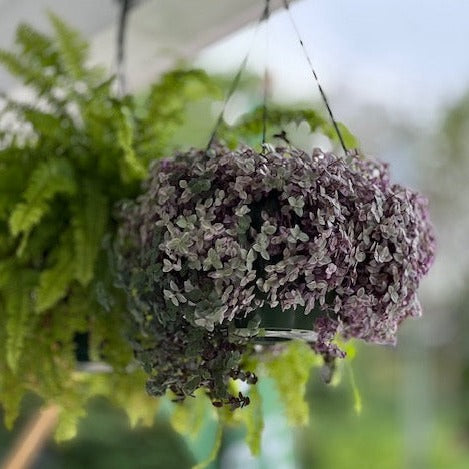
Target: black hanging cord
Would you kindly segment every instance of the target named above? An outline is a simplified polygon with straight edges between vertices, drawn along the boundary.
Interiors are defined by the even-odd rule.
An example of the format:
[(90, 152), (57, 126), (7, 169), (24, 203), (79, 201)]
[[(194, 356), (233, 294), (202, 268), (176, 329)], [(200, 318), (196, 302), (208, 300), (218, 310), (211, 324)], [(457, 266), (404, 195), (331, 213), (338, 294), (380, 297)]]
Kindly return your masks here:
[(319, 81), (318, 76), (315, 70), (310, 57), (309, 56), (295, 21), (291, 12), (290, 7), (288, 0), (283, 0), (284, 6), (288, 13), (290, 20), (295, 31), (304, 54), (309, 65), (313, 75), (316, 82), (321, 96), (326, 107), (334, 128), (339, 139), (341, 145), (345, 153), (347, 154), (348, 150), (345, 144), (344, 139), (337, 123), (334, 116), (328, 100), (324, 91)]
[(125, 78), (124, 62), (125, 56), (125, 36), (127, 23), (128, 13), (133, 2), (132, 0), (117, 0), (120, 5), (120, 9), (119, 13), (117, 35), (116, 67), (117, 87), (118, 96), (124, 96), (126, 87)]
[(254, 43), (258, 32), (259, 28), (263, 21), (267, 19), (270, 13), (270, 5), (269, 0), (266, 0), (266, 5), (258, 21), (253, 35), (252, 42), (243, 60), (240, 65), (238, 70), (232, 82), (223, 104), (222, 109), (218, 117), (213, 130), (210, 137), (206, 150), (207, 151), (210, 149), (215, 139), (216, 135), (223, 120), (224, 115), (228, 103), (239, 85), (240, 79), (245, 69)]
[(265, 0), (265, 6), (263, 16), (263, 20), (265, 20), (266, 29), (265, 33), (266, 37), (266, 60), (264, 72), (263, 95), (263, 117), (262, 140), (262, 144), (266, 143), (267, 122), (268, 112), (267, 108), (268, 94), (268, 83), (269, 79), (268, 68), (269, 43), (268, 28), (268, 24), (270, 17), (270, 0)]

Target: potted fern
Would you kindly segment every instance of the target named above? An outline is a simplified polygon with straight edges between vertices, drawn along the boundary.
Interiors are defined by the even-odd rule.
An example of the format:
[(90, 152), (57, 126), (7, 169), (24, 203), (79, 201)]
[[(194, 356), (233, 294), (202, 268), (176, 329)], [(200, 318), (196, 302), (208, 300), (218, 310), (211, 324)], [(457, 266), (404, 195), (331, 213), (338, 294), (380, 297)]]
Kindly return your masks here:
[[(31, 391), (39, 395), (46, 403), (53, 402), (61, 408), (57, 438), (71, 438), (88, 398), (96, 394), (106, 395), (117, 404), (126, 406), (134, 421), (152, 422), (157, 401), (146, 396), (144, 390), (145, 374), (133, 366), (133, 352), (127, 337), (127, 316), (124, 303), (114, 288), (108, 247), (112, 244), (118, 226), (113, 206), (123, 198), (135, 198), (140, 191), (141, 181), (146, 177), (149, 160), (157, 158), (166, 150), (177, 123), (183, 121), (186, 103), (211, 94), (217, 88), (204, 72), (196, 70), (174, 70), (152, 85), (143, 101), (130, 96), (118, 98), (113, 91), (113, 81), (99, 68), (88, 66), (88, 46), (78, 33), (51, 14), (50, 19), (54, 33), (51, 37), (27, 25), (20, 25), (16, 34), (16, 51), (0, 51), (0, 63), (27, 86), (33, 98), (26, 102), (3, 95), (0, 116), (0, 344), (0, 400), (8, 427), (14, 423), (23, 395)], [(94, 375), (82, 372), (77, 359), (105, 362), (107, 373)], [(85, 347), (77, 354), (77, 337), (86, 339)]]

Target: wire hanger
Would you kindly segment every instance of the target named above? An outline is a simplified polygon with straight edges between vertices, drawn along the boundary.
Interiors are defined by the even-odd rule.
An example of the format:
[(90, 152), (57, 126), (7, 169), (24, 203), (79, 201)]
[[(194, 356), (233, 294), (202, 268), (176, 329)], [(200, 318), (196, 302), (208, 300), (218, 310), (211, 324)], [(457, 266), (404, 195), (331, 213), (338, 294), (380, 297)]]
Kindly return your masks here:
[[(207, 151), (211, 148), (223, 119), (226, 108), (229, 101), (238, 87), (242, 74), (246, 67), (260, 24), (266, 22), (266, 56), (268, 53), (268, 24), (271, 14), (270, 0), (264, 0), (265, 3), (263, 11), (257, 23), (253, 36), (253, 40), (248, 50), (235, 75), (224, 101), (223, 106), (210, 137), (207, 147)], [(293, 17), (288, 0), (283, 0), (283, 5), (287, 13), (294, 30), (318, 88), (321, 97), (327, 110), (328, 114), (341, 146), (347, 156), (350, 152), (346, 145), (338, 124), (334, 116), (331, 106), (324, 90), (320, 82), (311, 58), (308, 53), (298, 27)], [(262, 144), (266, 143), (266, 132), (268, 116), (268, 108), (267, 104), (268, 98), (268, 69), (267, 62), (264, 71), (263, 110), (262, 114), (263, 118), (262, 131)]]

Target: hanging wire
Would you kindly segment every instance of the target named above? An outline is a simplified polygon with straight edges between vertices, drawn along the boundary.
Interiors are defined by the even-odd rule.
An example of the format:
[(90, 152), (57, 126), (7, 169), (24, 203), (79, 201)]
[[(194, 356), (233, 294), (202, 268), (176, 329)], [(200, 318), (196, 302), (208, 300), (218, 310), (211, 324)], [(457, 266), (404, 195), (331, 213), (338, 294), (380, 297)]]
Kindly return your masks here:
[(222, 109), (219, 114), (209, 140), (206, 150), (207, 151), (211, 148), (223, 120), (227, 105), (237, 88), (239, 84), (242, 75), (245, 69), (261, 24), (270, 16), (270, 0), (265, 0), (266, 4), (260, 17), (256, 25), (252, 40), (247, 52), (238, 69), (223, 103)]
[(265, 41), (266, 43), (264, 76), (263, 85), (263, 111), (262, 144), (266, 143), (267, 122), (268, 114), (267, 103), (268, 99), (269, 87), (269, 74), (268, 70), (269, 58), (269, 32), (270, 6), (270, 0), (265, 0), (265, 7), (263, 16), (265, 23)]
[(117, 92), (120, 97), (124, 96), (126, 90), (125, 75), (125, 38), (128, 14), (129, 10), (132, 5), (132, 0), (117, 0), (120, 5), (117, 33), (116, 39), (117, 43), (116, 52), (116, 70), (117, 88)]
[(300, 44), (306, 59), (309, 65), (323, 101), (326, 107), (331, 120), (341, 145), (345, 153), (345, 154), (349, 154), (343, 137), (333, 113), (327, 97), (319, 81), (319, 79), (314, 67), (311, 59), (307, 51), (300, 33), (296, 23), (291, 12), (290, 7), (288, 0), (283, 0), (284, 6), (287, 12)]

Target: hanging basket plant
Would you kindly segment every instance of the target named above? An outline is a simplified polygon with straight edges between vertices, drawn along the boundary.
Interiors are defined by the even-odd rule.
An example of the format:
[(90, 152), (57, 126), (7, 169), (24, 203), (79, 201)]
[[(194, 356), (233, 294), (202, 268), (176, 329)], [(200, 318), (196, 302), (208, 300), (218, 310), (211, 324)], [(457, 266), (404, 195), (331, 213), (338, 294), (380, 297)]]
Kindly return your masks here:
[(404, 318), (419, 316), (420, 308), (416, 294), (419, 281), (428, 270), (434, 255), (434, 240), (425, 201), (419, 194), (390, 182), (388, 167), (374, 160), (355, 157), (343, 158), (316, 149), (310, 154), (294, 148), (264, 145), (260, 153), (247, 146), (233, 150), (217, 144), (207, 151), (192, 150), (154, 164), (141, 196), (123, 207), (117, 247), (120, 285), (125, 289), (136, 328), (133, 344), (137, 356), (149, 374), (148, 391), (154, 395), (163, 395), (168, 388), (181, 400), (200, 387), (206, 388), (214, 405), (242, 406), (248, 401), (242, 394), (232, 395), (229, 389), (230, 377), (254, 383), (257, 378), (242, 366), (252, 354), (261, 353), (258, 343), (270, 338), (278, 339), (304, 336), (314, 350), (328, 362), (344, 355), (334, 342), (336, 336), (384, 344), (394, 344), (398, 326)]
[[(218, 88), (204, 72), (173, 70), (152, 86), (144, 104), (130, 96), (115, 97), (112, 80), (87, 65), (86, 43), (55, 16), (51, 16), (54, 38), (23, 25), (17, 30), (18, 53), (0, 51), (0, 62), (32, 88), (41, 105), (22, 103), (5, 96), (0, 121), (15, 122), (13, 128), (0, 128), (0, 306), (5, 314), (0, 324), (0, 338), (5, 347), (0, 357), (0, 398), (8, 424), (13, 424), (23, 395), (29, 390), (62, 407), (58, 438), (71, 438), (89, 396), (104, 395), (126, 407), (134, 422), (141, 420), (151, 424), (158, 401), (143, 395), (143, 379), (151, 395), (163, 395), (169, 390), (179, 400), (206, 392), (215, 406), (236, 408), (258, 401), (243, 414), (254, 453), (259, 450), (262, 415), (258, 390), (250, 385), (248, 395), (236, 380), (255, 385), (257, 369), (265, 369), (276, 381), (294, 422), (304, 422), (307, 411), (302, 401), (308, 374), (315, 357), (306, 344), (329, 365), (344, 355), (335, 338), (357, 338), (376, 343), (394, 343), (399, 322), (420, 312), (415, 290), (434, 257), (434, 241), (424, 199), (414, 192), (390, 182), (387, 165), (348, 154), (344, 158), (318, 150), (308, 153), (291, 146), (275, 147), (264, 144), (261, 150), (237, 145), (242, 137), (257, 142), (268, 121), (282, 130), (286, 120), (306, 120), (313, 131), (337, 132), (343, 147), (350, 135), (332, 119), (332, 126), (314, 112), (263, 109), (224, 135), (231, 149), (212, 141), (209, 150), (189, 150), (159, 161), (160, 156), (171, 152), (175, 127), (184, 120), (186, 104), (217, 93)], [(107, 374), (82, 373), (78, 365), (77, 336), (86, 336), (85, 360), (105, 362)], [(240, 415), (220, 409), (217, 415), (223, 424)], [(302, 338), (283, 351), (280, 341)], [(133, 352), (146, 373), (134, 367)], [(238, 72), (227, 100), (240, 80)], [(113, 287), (115, 279), (127, 298)], [(268, 19), (268, 5), (260, 21)], [(256, 358), (266, 358), (258, 368)], [(223, 125), (221, 114), (216, 126)]]

